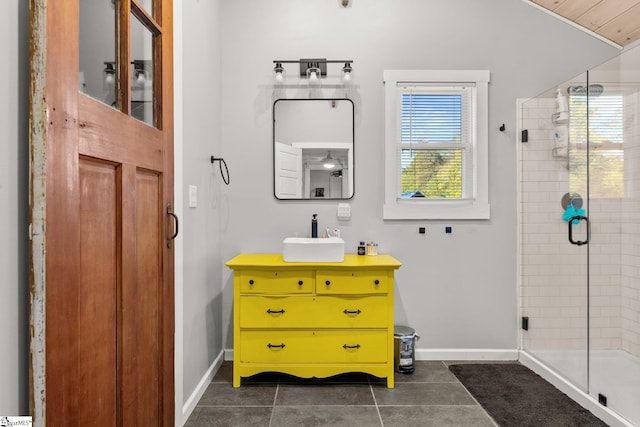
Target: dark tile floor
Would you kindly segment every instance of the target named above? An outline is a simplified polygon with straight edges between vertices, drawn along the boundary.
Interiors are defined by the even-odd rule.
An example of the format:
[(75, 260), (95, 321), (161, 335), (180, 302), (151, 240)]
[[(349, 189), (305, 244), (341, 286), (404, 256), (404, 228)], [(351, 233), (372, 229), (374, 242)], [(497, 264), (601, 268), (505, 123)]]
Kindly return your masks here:
[(241, 388), (232, 388), (232, 362), (224, 362), (186, 423), (186, 427), (217, 426), (285, 427), (290, 426), (342, 426), (357, 427), (382, 426), (387, 427), (436, 426), (493, 427), (497, 426), (448, 369), (445, 362), (435, 361), (416, 361), (414, 374), (395, 374), (395, 389), (386, 389), (386, 381), (363, 374), (348, 374), (320, 380), (305, 380), (286, 375), (272, 374), (262, 374), (243, 380)]

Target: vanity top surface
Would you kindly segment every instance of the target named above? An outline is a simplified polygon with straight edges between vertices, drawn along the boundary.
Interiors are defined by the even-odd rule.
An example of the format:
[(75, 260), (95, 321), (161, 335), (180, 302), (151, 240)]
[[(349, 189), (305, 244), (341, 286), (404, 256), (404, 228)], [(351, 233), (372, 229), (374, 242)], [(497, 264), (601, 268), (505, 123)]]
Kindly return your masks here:
[(311, 268), (333, 269), (356, 268), (377, 268), (386, 269), (391, 268), (396, 269), (400, 268), (401, 263), (390, 255), (385, 254), (381, 254), (374, 256), (350, 254), (345, 254), (343, 262), (299, 262), (293, 263), (284, 261), (283, 254), (256, 254), (246, 253), (236, 256), (227, 262), (226, 266), (232, 269), (251, 267), (266, 268), (288, 268), (292, 269)]

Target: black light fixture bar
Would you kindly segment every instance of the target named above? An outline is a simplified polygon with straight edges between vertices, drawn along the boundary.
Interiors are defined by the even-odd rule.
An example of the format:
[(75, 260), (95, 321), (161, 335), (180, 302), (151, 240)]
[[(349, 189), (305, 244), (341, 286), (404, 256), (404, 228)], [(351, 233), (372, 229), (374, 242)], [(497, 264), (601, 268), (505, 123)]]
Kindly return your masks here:
[(296, 63), (300, 65), (300, 77), (307, 77), (307, 71), (310, 69), (317, 69), (320, 71), (318, 77), (325, 77), (327, 74), (327, 63), (341, 63), (349, 66), (349, 70), (351, 68), (350, 66), (353, 61), (349, 59), (345, 60), (331, 60), (324, 58), (303, 58), (298, 60), (273, 60), (273, 63), (276, 64), (276, 67), (280, 66), (285, 63)]

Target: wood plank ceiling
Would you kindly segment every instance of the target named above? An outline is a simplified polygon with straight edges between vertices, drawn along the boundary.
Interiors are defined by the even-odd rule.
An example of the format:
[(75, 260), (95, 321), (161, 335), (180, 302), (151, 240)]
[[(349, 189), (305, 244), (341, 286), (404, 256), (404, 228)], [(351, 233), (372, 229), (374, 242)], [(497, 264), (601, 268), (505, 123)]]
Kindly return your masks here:
[(621, 46), (625, 46), (640, 39), (640, 0), (529, 0), (532, 2), (552, 12)]

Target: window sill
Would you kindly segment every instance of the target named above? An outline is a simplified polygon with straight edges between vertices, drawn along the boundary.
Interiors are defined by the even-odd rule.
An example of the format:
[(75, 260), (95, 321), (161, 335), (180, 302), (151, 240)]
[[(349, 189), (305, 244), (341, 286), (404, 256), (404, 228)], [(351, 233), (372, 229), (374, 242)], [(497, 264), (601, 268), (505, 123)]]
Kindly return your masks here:
[(468, 219), (483, 220), (490, 219), (490, 206), (488, 203), (442, 202), (417, 202), (415, 203), (405, 203), (385, 204), (383, 207), (383, 219), (388, 220), (445, 220)]

